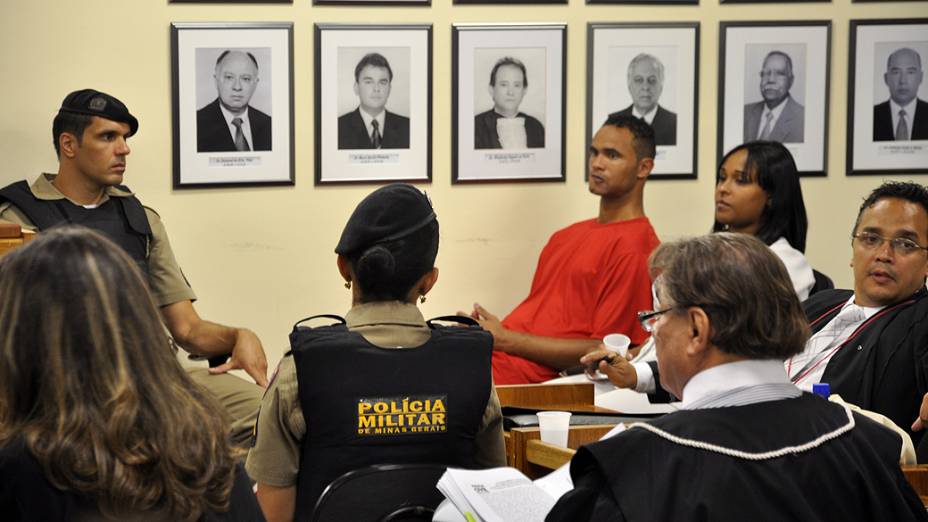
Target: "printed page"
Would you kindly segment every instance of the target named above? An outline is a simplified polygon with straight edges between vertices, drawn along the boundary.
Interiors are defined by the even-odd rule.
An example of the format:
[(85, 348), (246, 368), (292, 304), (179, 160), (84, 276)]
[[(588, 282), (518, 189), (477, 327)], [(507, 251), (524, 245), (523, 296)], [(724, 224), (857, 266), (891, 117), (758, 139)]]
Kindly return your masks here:
[(489, 522), (542, 522), (555, 503), (554, 499), (515, 468), (494, 468), (489, 470), (471, 470), (449, 469), (446, 474), (455, 482), (480, 519)]

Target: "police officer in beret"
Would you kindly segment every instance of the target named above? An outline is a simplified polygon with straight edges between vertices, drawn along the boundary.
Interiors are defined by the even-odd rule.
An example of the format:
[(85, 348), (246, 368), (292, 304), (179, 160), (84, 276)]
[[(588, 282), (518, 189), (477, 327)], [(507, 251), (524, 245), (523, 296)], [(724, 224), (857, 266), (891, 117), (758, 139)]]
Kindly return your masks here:
[(424, 320), (415, 300), (423, 301), (437, 280), (438, 221), (427, 197), (411, 185), (393, 184), (378, 189), (363, 200), (350, 217), (336, 249), (338, 270), (352, 296), (352, 306), (345, 318), (330, 326), (302, 326), (320, 320), (319, 316), (298, 322), (290, 336), (291, 351), (283, 358), (263, 400), (253, 445), (245, 469), (258, 484), (258, 500), (268, 520), (308, 519), (320, 494), (330, 482), (350, 470), (381, 463), (430, 463), (469, 468), (504, 466), (506, 462), (499, 402), (491, 378), (492, 336), (474, 323), (470, 325), (438, 327)]
[(196, 297), (178, 266), (159, 215), (150, 208), (143, 206), (136, 196), (122, 183), (130, 150), (127, 140), (138, 131), (138, 121), (120, 100), (90, 88), (69, 93), (65, 98), (53, 122), (53, 142), (60, 163), (57, 174), (40, 174), (30, 186), (26, 181), (16, 182), (0, 190), (0, 220), (19, 224), (25, 228), (40, 231), (62, 223), (80, 224), (101, 232), (124, 249), (147, 277), (150, 291), (175, 342), (191, 353), (205, 356), (232, 355), (226, 363), (211, 369), (189, 369), (193, 378), (216, 394), (233, 418), (233, 438), (247, 439), (260, 401), (261, 388), (224, 372), (238, 368), (244, 369), (260, 386), (266, 386), (266, 359), (261, 342), (252, 330), (225, 326), (201, 319), (192, 305)]

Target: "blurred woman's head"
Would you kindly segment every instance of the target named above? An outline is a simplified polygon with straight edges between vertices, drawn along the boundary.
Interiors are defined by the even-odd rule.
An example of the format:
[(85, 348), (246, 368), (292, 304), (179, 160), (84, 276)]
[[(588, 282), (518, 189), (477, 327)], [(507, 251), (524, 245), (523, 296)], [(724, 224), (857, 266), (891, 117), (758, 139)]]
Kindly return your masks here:
[(739, 145), (726, 154), (720, 165), (715, 190), (715, 218), (712, 231), (728, 231), (746, 233), (757, 237), (769, 246), (782, 236), (796, 249), (804, 252), (808, 223), (796, 166), (791, 154), (782, 144), (776, 142), (758, 141)]
[(0, 265), (0, 366), (0, 445), (21, 439), (30, 453), (40, 462), (53, 486), (92, 498), (106, 515), (156, 511), (178, 520), (194, 520), (207, 510), (226, 510), (234, 472), (227, 436), (227, 425), (213, 399), (191, 382), (177, 362), (156, 308), (134, 263), (118, 246), (87, 228), (67, 226), (48, 230), (27, 245), (5, 256)]
[(355, 302), (396, 301), (413, 302), (416, 296), (427, 293), (437, 278), (437, 270), (434, 266), (439, 240), (439, 228), (437, 218), (426, 195), (411, 185), (403, 184), (391, 184), (376, 190), (361, 201), (347, 222), (336, 250), (342, 277), (356, 285)]

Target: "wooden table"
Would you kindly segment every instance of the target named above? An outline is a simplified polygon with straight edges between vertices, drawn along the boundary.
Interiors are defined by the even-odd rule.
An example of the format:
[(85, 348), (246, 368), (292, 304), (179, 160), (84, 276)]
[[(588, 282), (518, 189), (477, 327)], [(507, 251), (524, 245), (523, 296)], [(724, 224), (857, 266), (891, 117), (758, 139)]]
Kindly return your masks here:
[(30, 231), (23, 231), (19, 225), (8, 223), (0, 223), (0, 257), (34, 238), (36, 234)]

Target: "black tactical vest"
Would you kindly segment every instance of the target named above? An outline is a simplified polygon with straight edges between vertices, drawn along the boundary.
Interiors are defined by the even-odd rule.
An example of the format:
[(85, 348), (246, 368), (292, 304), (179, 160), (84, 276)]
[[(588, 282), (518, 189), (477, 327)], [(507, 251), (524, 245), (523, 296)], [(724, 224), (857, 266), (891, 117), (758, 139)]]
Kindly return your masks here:
[(386, 349), (372, 345), (358, 333), (349, 331), (343, 324), (317, 328), (295, 327), (289, 338), (297, 372), (300, 402), (308, 430), (302, 442), (296, 513), (296, 520), (308, 519), (318, 498), (329, 483), (348, 471), (373, 464), (433, 463), (466, 468), (475, 467), (474, 440), (488, 402), (491, 385), (492, 335), (478, 327), (432, 327), (430, 340), (418, 348)]
[[(41, 231), (63, 223), (83, 225), (100, 233), (124, 249), (127, 254), (136, 262), (147, 280), (148, 270), (148, 246), (152, 233), (144, 208), (135, 196), (121, 197), (111, 197), (101, 205), (93, 209), (88, 209), (74, 204), (67, 199), (51, 200), (42, 200), (35, 197), (25, 181), (19, 181), (0, 190), (0, 202), (9, 201), (28, 217), (31, 222)], [(119, 186), (120, 190), (129, 191), (125, 186)]]

